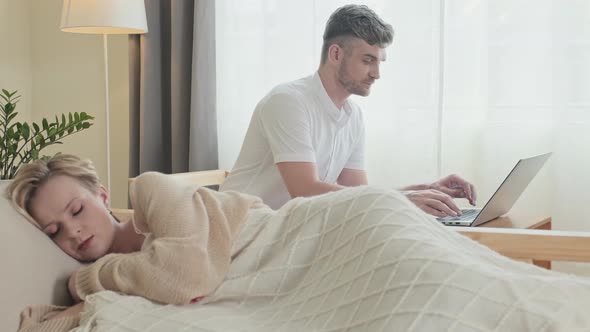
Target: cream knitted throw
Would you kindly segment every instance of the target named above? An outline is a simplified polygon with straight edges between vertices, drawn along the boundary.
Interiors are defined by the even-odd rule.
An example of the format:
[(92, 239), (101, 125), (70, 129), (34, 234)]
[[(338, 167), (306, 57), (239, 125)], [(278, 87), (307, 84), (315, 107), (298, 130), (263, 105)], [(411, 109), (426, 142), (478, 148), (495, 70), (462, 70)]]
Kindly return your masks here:
[(343, 190), (310, 199), (295, 199), (276, 212), (263, 209), (252, 210), (234, 245), (235, 256), (223, 283), (200, 303), (180, 306), (155, 304), (141, 297), (124, 296), (111, 292), (100, 292), (88, 298), (86, 314), (82, 314), (80, 332), (121, 331), (153, 332), (186, 331), (253, 331), (260, 332), (293, 331), (584, 331), (590, 330), (590, 283), (588, 279), (553, 272), (510, 260), (442, 226), (419, 210), (400, 194), (368, 187)]

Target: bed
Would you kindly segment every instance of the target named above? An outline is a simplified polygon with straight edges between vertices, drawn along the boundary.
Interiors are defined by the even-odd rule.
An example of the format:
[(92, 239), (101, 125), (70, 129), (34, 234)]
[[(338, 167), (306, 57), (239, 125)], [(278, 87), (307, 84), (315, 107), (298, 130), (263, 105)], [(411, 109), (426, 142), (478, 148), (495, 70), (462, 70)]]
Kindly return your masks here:
[[(7, 276), (3, 278), (2, 291), (5, 296), (0, 307), (0, 330), (7, 331), (16, 330), (18, 323), (18, 314), (27, 305), (37, 303), (69, 304), (64, 282), (70, 273), (80, 265), (59, 251), (47, 237), (30, 225), (12, 209), (7, 201), (2, 197), (0, 208), (4, 222), (2, 248), (4, 266), (3, 271)], [(575, 261), (582, 262), (590, 260), (590, 233), (534, 230), (494, 229), (479, 228), (467, 229), (453, 228), (458, 232), (477, 241), (506, 256), (520, 260), (529, 259), (559, 261)], [(129, 317), (142, 315), (154, 317), (154, 313), (163, 314), (172, 309), (168, 306), (162, 307), (139, 298), (121, 296), (114, 293), (105, 292), (93, 299), (92, 306), (99, 306), (104, 314), (109, 316), (104, 321), (120, 319), (125, 320)], [(162, 331), (170, 330), (188, 313), (180, 308), (170, 314), (178, 319), (158, 322)], [(536, 267), (500, 259), (501, 263), (523, 271), (531, 269), (543, 279), (554, 275), (544, 274)], [(212, 330), (204, 327), (214, 323), (223, 324), (212, 319), (216, 306), (210, 306), (213, 312), (203, 311), (202, 326), (203, 330)], [(255, 321), (261, 317), (244, 315), (238, 305), (231, 314), (238, 320)], [(115, 210), (115, 214), (124, 222), (131, 216), (131, 210)], [(198, 183), (211, 185), (195, 174), (184, 174)], [(285, 330), (294, 330), (297, 323), (292, 316), (279, 321), (288, 321), (295, 324)], [(222, 305), (232, 307), (230, 297), (226, 297), (221, 300)], [(293, 311), (285, 307), (285, 311), (273, 313), (278, 315)], [(585, 291), (588, 287), (582, 282), (579, 291)], [(182, 327), (190, 331), (192, 322)], [(6, 183), (1, 183), (0, 188), (3, 192)], [(274, 327), (268, 324), (269, 331)], [(232, 289), (225, 289), (227, 294)], [(254, 298), (251, 305), (256, 305)], [(218, 178), (220, 173), (214, 172)], [(379, 323), (378, 319), (371, 323)], [(547, 289), (549, 293), (555, 290)], [(351, 291), (357, 287), (350, 287)]]

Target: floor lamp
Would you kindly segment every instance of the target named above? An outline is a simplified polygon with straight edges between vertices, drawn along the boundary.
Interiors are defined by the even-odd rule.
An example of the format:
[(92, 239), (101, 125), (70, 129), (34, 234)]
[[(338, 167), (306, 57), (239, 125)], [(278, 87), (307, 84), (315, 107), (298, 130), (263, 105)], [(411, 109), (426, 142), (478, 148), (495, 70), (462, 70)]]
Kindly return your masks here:
[(145, 9), (144, 0), (64, 0), (62, 9), (61, 30), (65, 32), (91, 34), (103, 34), (103, 40), (104, 66), (105, 76), (105, 98), (106, 138), (107, 172), (107, 186), (110, 198), (111, 186), (110, 138), (110, 117), (109, 94), (108, 59), (108, 51), (107, 34), (141, 34), (147, 32), (147, 23)]

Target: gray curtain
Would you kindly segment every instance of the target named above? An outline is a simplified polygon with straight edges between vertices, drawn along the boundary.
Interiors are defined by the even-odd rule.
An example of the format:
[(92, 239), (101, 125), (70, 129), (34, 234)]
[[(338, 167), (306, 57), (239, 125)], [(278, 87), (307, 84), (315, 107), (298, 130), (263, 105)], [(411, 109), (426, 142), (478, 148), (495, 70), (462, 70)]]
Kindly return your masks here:
[(130, 35), (130, 154), (129, 175), (133, 177), (146, 171), (157, 171), (167, 173), (174, 173), (218, 168), (218, 162), (215, 87), (215, 1), (203, 0), (145, 0), (148, 28), (147, 35)]

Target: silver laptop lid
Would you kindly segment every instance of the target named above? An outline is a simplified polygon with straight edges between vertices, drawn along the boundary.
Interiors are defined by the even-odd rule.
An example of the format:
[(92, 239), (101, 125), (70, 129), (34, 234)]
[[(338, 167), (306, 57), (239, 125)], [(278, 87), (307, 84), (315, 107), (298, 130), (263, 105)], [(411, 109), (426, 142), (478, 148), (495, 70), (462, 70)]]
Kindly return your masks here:
[(552, 154), (551, 152), (541, 155), (524, 159), (520, 159), (479, 213), (470, 226), (477, 226), (496, 218), (505, 214), (510, 210), (526, 188)]

